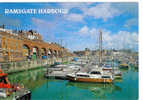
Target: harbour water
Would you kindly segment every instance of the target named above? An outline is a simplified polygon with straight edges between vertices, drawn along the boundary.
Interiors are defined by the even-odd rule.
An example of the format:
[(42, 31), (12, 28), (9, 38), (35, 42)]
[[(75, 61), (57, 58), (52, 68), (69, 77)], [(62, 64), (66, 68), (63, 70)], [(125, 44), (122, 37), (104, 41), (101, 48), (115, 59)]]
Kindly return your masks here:
[(137, 100), (138, 98), (138, 71), (133, 68), (132, 68), (128, 70), (122, 70), (123, 74), (123, 78), (121, 79), (115, 80), (113, 84), (102, 84), (84, 83), (79, 83), (69, 82), (66, 80), (62, 80), (48, 79), (44, 78), (44, 73), (45, 69), (44, 68), (42, 69), (32, 70), (14, 74), (13, 75), (9, 75), (9, 79), (11, 83), (23, 83), (25, 87), (29, 88), (32, 92), (32, 100)]

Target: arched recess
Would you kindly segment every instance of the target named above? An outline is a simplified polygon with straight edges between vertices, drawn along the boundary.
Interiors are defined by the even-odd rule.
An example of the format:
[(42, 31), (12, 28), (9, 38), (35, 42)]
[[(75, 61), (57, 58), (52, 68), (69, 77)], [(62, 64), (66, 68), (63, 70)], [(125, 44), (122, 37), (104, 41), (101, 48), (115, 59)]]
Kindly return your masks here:
[(7, 52), (5, 52), (4, 59), (6, 61), (10, 60), (9, 59), (9, 53)]
[(59, 50), (57, 50), (57, 57), (59, 57)]
[(36, 45), (35, 48), (34, 46), (32, 50), (33, 54), (32, 57), (33, 59), (37, 59), (39, 56), (39, 49)]
[(60, 58), (61, 57), (62, 57), (63, 54), (62, 51), (59, 51), (58, 53)]
[(23, 47), (23, 56), (29, 56), (30, 54), (30, 49), (28, 45), (24, 44)]
[(48, 56), (51, 57), (52, 57), (53, 53), (52, 49), (48, 49)]
[(41, 50), (41, 54), (42, 56), (46, 56), (47, 54), (46, 48), (42, 48)]
[(56, 58), (57, 55), (57, 51), (55, 49), (53, 53)]

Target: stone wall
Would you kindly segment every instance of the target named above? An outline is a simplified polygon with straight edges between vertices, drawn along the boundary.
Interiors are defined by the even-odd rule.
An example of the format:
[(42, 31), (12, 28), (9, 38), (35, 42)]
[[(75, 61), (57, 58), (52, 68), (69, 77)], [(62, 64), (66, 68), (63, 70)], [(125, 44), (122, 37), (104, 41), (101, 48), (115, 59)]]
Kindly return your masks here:
[(67, 58), (68, 57), (64, 58), (59, 58), (55, 59), (57, 58), (53, 59), (55, 58), (45, 59), (40, 59), (28, 61), (24, 61), (14, 62), (1, 63), (0, 66), (0, 67), (3, 71), (7, 73), (11, 73), (15, 72), (22, 71), (30, 69), (32, 69), (40, 67), (44, 67), (49, 66), (55, 63), (55, 62), (59, 62), (64, 63), (62, 62), (67, 62), (71, 61), (72, 58), (71, 57)]

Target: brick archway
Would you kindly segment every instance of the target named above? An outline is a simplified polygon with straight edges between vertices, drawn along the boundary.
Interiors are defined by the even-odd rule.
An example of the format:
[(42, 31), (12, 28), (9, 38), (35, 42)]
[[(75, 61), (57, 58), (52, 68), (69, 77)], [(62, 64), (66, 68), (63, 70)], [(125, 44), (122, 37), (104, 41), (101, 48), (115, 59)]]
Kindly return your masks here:
[(29, 56), (30, 54), (30, 48), (27, 44), (23, 44), (23, 55), (25, 56)]
[(41, 55), (43, 56), (47, 56), (47, 52), (46, 48), (41, 48)]
[(50, 47), (48, 50), (48, 56), (51, 57), (53, 56), (53, 51)]
[(53, 54), (56, 58), (57, 56), (57, 50), (53, 50)]
[(33, 46), (32, 49), (32, 58), (35, 59), (40, 58), (40, 50), (37, 46)]

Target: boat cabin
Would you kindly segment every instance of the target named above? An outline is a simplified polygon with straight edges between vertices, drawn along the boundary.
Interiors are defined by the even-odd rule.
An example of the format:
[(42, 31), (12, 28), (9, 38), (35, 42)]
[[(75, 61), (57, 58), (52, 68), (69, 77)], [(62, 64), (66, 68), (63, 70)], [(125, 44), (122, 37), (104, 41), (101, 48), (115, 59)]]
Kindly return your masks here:
[(76, 76), (79, 77), (91, 77), (86, 73), (77, 73)]
[(89, 74), (96, 75), (101, 75), (102, 73), (102, 69), (96, 68), (97, 69), (92, 69), (89, 73)]

